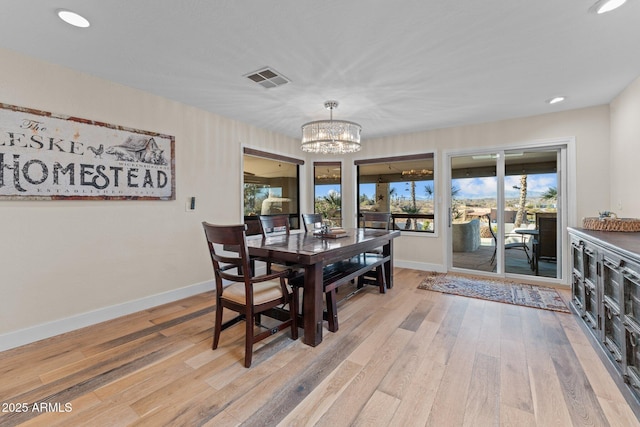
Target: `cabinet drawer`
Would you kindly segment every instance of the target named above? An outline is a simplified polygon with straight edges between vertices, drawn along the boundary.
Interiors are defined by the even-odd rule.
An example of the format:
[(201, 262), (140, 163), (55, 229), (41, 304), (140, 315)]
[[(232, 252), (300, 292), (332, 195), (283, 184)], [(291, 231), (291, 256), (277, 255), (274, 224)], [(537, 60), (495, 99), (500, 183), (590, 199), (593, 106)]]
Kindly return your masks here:
[(584, 242), (580, 240), (575, 239), (571, 239), (571, 248), (573, 268), (574, 272), (575, 272), (581, 275), (583, 270), (583, 252)]
[(595, 284), (597, 280), (597, 253), (594, 247), (588, 244), (584, 248), (583, 252), (584, 280)]
[(624, 314), (638, 325), (640, 325), (640, 274), (637, 270), (637, 266), (628, 263), (622, 270), (622, 278), (624, 293)]
[(572, 299), (575, 307), (582, 313), (584, 308), (584, 285), (581, 279), (575, 272), (572, 276)]
[(602, 272), (603, 290), (604, 296), (612, 300), (615, 304), (619, 306), (620, 302), (621, 276), (622, 268), (622, 262), (620, 259), (611, 257), (608, 255), (604, 255), (602, 262)]
[(640, 390), (640, 334), (636, 328), (626, 326), (625, 329), (626, 353), (626, 363), (627, 367), (626, 369), (627, 379), (630, 385), (636, 390)]
[(604, 326), (603, 330), (604, 336), (603, 338), (605, 347), (607, 348), (616, 362), (621, 363), (622, 361), (622, 350), (623, 341), (625, 338), (624, 331), (620, 317), (620, 312), (605, 302), (604, 307), (604, 314), (603, 318), (604, 322)]
[(595, 329), (597, 328), (598, 308), (597, 293), (595, 285), (592, 285), (587, 282), (586, 281), (584, 285), (585, 295), (584, 302), (585, 318), (592, 328)]

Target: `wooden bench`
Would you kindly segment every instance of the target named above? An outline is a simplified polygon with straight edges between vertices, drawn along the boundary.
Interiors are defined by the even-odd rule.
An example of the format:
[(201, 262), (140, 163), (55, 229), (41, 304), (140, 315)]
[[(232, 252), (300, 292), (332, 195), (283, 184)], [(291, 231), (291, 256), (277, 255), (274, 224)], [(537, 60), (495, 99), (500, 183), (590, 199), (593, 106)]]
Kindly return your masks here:
[[(389, 256), (366, 253), (355, 257), (328, 265), (323, 268), (323, 292), (325, 293), (326, 305), (326, 309), (323, 314), (324, 320), (327, 320), (329, 331), (336, 332), (339, 327), (338, 323), (336, 290), (341, 286), (351, 282), (367, 272), (378, 267), (382, 268), (382, 272), (381, 277), (384, 277), (384, 264), (390, 260)], [(304, 283), (304, 276), (300, 275), (289, 280), (291, 286), (303, 287)], [(347, 299), (360, 290), (360, 288), (344, 298)], [(384, 292), (387, 287), (383, 285), (380, 292)]]

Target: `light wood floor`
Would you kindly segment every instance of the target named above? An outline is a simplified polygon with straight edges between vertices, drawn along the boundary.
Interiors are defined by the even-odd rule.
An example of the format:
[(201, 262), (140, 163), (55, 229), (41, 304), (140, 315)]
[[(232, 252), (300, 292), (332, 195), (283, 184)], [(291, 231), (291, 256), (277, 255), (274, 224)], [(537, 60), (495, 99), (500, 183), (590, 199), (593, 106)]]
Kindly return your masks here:
[[(243, 324), (222, 332), (220, 349), (210, 350), (213, 319), (212, 294), (204, 294), (9, 351), (0, 353), (0, 402), (5, 403), (29, 403), (27, 412), (0, 413), (0, 426), (176, 425), (327, 426), (635, 426), (640, 425), (572, 315), (490, 302), (415, 289), (425, 272), (396, 268), (394, 289), (380, 295), (373, 286), (339, 306), (340, 330), (335, 334), (325, 331), (325, 340), (316, 349), (290, 339), (287, 331), (259, 344), (250, 370), (243, 367)], [(33, 412), (32, 403), (48, 402), (61, 412)]]

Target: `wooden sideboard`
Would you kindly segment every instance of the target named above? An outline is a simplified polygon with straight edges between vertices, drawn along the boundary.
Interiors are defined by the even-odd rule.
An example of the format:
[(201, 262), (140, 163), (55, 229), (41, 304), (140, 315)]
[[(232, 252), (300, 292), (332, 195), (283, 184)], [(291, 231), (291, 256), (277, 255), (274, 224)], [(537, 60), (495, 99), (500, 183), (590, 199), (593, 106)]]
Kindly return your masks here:
[(577, 228), (568, 228), (571, 246), (572, 272), (572, 308), (581, 317), (590, 333), (609, 363), (608, 367), (614, 378), (627, 398), (637, 416), (640, 412), (640, 233), (594, 231)]

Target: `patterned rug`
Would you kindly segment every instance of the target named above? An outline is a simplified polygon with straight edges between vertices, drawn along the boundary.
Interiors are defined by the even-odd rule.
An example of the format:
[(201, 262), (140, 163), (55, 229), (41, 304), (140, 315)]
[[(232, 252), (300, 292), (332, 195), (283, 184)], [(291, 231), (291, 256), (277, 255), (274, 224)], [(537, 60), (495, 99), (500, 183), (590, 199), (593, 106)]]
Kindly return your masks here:
[(556, 290), (552, 288), (481, 277), (476, 277), (429, 272), (427, 277), (421, 282), (418, 288), (469, 297), (511, 304), (569, 313), (570, 311), (561, 297)]

